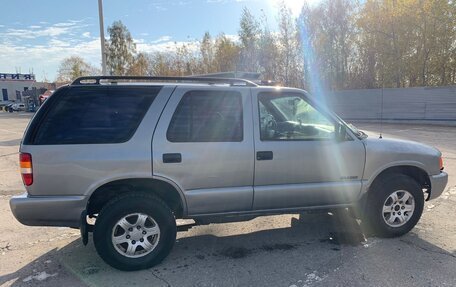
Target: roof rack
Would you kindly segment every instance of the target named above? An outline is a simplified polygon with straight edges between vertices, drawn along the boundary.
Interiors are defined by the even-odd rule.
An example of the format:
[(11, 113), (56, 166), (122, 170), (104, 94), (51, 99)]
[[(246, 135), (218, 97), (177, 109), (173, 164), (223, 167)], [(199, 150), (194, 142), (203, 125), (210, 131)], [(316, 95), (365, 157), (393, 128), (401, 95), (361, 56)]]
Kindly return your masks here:
[(210, 78), (215, 78), (213, 77), (220, 78), (230, 78), (234, 79), (235, 78), (247, 80), (252, 82), (256, 84), (256, 85), (267, 86), (276, 86), (280, 84), (278, 81), (270, 80), (264, 80), (260, 79), (261, 75), (261, 73), (255, 72), (241, 72), (237, 71), (235, 72), (222, 72), (205, 74), (201, 74), (193, 76), (189, 76), (189, 77)]
[(194, 77), (190, 76), (186, 77), (172, 77), (138, 76), (86, 76), (84, 77), (80, 77), (74, 80), (71, 85), (100, 85), (101, 81), (104, 80), (111, 83), (123, 82), (144, 81), (164, 81), (187, 82), (192, 82), (212, 84), (228, 84), (232, 86), (249, 86), (247, 87), (259, 86), (251, 81), (243, 79), (233, 78), (211, 77)]
[(253, 82), (258, 81), (261, 75), (261, 73), (255, 72), (247, 72), (234, 71), (230, 72), (221, 72), (205, 74), (201, 74), (192, 76), (189, 77), (202, 77), (206, 78), (207, 77), (228, 78), (238, 78), (253, 81)]

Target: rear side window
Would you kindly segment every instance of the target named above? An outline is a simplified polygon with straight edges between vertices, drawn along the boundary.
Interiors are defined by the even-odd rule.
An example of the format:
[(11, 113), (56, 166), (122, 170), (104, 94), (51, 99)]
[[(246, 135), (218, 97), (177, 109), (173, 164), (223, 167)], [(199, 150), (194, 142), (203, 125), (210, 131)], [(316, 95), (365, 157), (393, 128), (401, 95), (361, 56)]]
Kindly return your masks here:
[(49, 111), (40, 124), (34, 140), (34, 144), (93, 144), (125, 142), (131, 138), (151, 104), (162, 87), (112, 87), (100, 86), (98, 87), (72, 87), (66, 94), (59, 97), (54, 104), (48, 107)]
[(243, 121), (242, 98), (240, 93), (231, 91), (190, 91), (185, 94), (178, 105), (170, 123), (167, 133), (167, 139), (171, 142), (241, 142), (243, 139)]

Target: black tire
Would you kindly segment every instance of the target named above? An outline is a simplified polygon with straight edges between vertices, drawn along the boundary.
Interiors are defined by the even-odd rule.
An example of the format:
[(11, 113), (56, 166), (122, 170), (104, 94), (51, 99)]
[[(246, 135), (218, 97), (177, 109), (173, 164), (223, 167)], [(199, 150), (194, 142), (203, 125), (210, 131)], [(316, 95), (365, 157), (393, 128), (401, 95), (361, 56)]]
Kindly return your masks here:
[[(117, 269), (125, 271), (131, 271), (145, 269), (149, 268), (161, 262), (170, 252), (176, 240), (176, 222), (172, 212), (166, 204), (161, 199), (149, 194), (132, 192), (122, 195), (111, 200), (103, 207), (96, 220), (93, 235), (95, 247), (101, 258), (108, 264)], [(132, 258), (125, 256), (116, 250), (112, 241), (112, 235), (113, 229), (118, 221), (123, 217), (133, 213), (141, 213), (146, 214), (154, 219), (160, 228), (160, 234), (157, 245), (150, 253), (138, 258)]]
[[(369, 192), (364, 208), (362, 219), (367, 232), (382, 237), (395, 237), (403, 235), (409, 232), (417, 223), (422, 215), (424, 204), (424, 194), (419, 184), (412, 178), (408, 176), (399, 174), (394, 175), (388, 175), (377, 181)], [(415, 207), (411, 216), (402, 226), (393, 227), (387, 224), (384, 218), (383, 206), (388, 197), (394, 192), (400, 190), (404, 190), (409, 192), (414, 198)]]

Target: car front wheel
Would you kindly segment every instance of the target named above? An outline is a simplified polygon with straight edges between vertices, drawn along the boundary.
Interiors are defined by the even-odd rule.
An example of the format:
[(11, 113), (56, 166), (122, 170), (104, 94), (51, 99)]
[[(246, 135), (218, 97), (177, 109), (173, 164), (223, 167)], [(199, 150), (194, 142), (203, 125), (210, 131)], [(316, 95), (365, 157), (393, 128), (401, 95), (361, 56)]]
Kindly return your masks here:
[(377, 235), (385, 237), (394, 237), (403, 235), (410, 231), (417, 223), (421, 217), (424, 205), (424, 195), (422, 189), (416, 181), (408, 176), (404, 175), (390, 175), (375, 183), (368, 197), (367, 203), (364, 216), (366, 227)]

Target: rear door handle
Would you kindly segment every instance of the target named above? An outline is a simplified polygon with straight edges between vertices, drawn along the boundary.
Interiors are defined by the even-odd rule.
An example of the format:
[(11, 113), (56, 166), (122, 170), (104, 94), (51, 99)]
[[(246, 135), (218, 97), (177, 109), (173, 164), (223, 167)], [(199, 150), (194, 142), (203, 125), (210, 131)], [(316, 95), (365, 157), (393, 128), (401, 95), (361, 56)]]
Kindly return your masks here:
[(272, 160), (273, 158), (273, 152), (271, 151), (258, 151), (256, 154), (256, 159), (259, 160)]
[(182, 155), (179, 153), (165, 153), (167, 154), (163, 154), (163, 163), (178, 163), (182, 162)]

